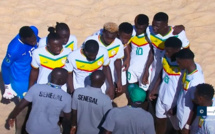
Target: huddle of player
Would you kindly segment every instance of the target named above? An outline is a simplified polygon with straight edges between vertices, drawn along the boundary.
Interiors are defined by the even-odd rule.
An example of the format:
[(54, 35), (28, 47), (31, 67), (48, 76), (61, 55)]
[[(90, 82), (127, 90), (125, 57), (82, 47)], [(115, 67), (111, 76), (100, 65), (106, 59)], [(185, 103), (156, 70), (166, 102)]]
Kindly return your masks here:
[[(2, 65), (2, 73), (5, 86), (5, 92), (3, 96), (8, 99), (12, 99), (15, 95), (22, 99), (29, 88), (35, 84), (45, 84), (49, 82), (51, 71), (55, 68), (65, 68), (69, 73), (67, 83), (62, 88), (71, 95), (77, 88), (83, 88), (91, 84), (90, 77), (91, 73), (97, 70), (102, 70), (107, 78), (101, 88), (103, 93), (108, 95), (112, 101), (117, 96), (125, 92), (129, 98), (127, 87), (137, 85), (143, 90), (147, 92), (147, 99), (145, 102), (146, 107), (151, 104), (155, 110), (155, 128), (157, 134), (165, 134), (167, 126), (167, 118), (169, 118), (173, 127), (181, 133), (198, 133), (203, 132), (213, 133), (215, 129), (209, 129), (207, 120), (202, 121), (197, 121), (195, 113), (197, 112), (196, 105), (201, 105), (198, 99), (202, 96), (212, 101), (213, 94), (208, 94), (206, 87), (214, 88), (204, 82), (204, 77), (200, 65), (194, 62), (194, 54), (190, 48), (190, 43), (187, 38), (183, 26), (179, 25), (174, 27), (168, 25), (168, 14), (159, 11), (154, 17), (151, 25), (149, 25), (149, 20), (147, 16), (143, 14), (137, 15), (134, 21), (134, 26), (127, 22), (123, 22), (119, 26), (112, 22), (105, 23), (103, 28), (91, 36), (86, 39), (80, 48), (78, 48), (76, 36), (70, 34), (69, 26), (64, 23), (57, 23), (55, 27), (49, 27), (48, 31), (50, 32), (47, 37), (39, 39), (36, 27), (29, 27), (33, 30), (34, 34), (21, 31), (23, 28), (20, 29), (20, 33), (17, 41), (29, 45), (25, 48), (13, 47), (9, 45), (7, 53)], [(38, 45), (31, 41), (37, 39)], [(201, 125), (192, 125), (195, 121)], [(14, 66), (15, 69), (8, 71)], [(19, 66), (14, 65), (15, 61)], [(32, 61), (29, 60), (32, 55)], [(214, 121), (210, 124), (215, 124)], [(196, 86), (199, 87), (197, 91)]]

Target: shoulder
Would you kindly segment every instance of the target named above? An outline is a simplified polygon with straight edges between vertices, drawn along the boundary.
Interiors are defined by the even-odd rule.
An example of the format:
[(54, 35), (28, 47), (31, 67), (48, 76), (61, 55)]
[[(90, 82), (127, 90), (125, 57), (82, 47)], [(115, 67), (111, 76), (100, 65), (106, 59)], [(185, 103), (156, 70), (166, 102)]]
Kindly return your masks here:
[(47, 40), (46, 42), (47, 38), (48, 37), (44, 37), (39, 40), (39, 44), (38, 48), (46, 46), (47, 42), (46, 44)]
[(77, 88), (76, 90), (75, 88), (74, 95), (75, 95), (86, 92), (87, 88)]
[(196, 63), (197, 71), (198, 71), (196, 75), (200, 76), (199, 77), (199, 79), (204, 79), (204, 76), (203, 71), (201, 67), (198, 63)]
[(107, 52), (107, 49), (103, 46), (99, 45), (99, 52), (103, 52), (101, 53)]
[(64, 53), (68, 53), (67, 54), (71, 53), (71, 49), (67, 48), (63, 48)]
[(41, 47), (34, 50), (33, 54), (37, 54), (44, 53), (46, 51), (46, 47), (44, 46), (45, 47)]
[(82, 54), (80, 53), (81, 49), (82, 48), (79, 48), (75, 50), (71, 52), (70, 51), (69, 57), (73, 56), (72, 57), (74, 56), (77, 57)]
[(74, 35), (70, 35), (69, 39), (76, 40), (77, 40), (76, 36)]

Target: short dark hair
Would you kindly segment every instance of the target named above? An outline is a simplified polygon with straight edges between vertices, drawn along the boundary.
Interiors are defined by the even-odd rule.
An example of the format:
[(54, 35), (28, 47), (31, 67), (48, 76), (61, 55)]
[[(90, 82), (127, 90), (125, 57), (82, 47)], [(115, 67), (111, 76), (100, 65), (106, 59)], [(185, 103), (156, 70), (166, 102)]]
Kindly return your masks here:
[(97, 53), (99, 49), (99, 45), (97, 41), (93, 40), (90, 40), (86, 41), (83, 45), (84, 52), (85, 51), (91, 53)]
[(192, 59), (193, 60), (195, 56), (193, 52), (189, 49), (184, 49), (180, 50), (180, 51), (176, 53), (176, 58), (183, 59)]
[(28, 26), (24, 26), (20, 28), (19, 33), (20, 37), (24, 39), (32, 37), (34, 34), (33, 30)]
[(182, 43), (181, 40), (176, 37), (171, 37), (167, 39), (164, 44), (166, 48), (167, 47), (174, 48), (176, 49), (180, 49), (182, 47)]
[(162, 12), (159, 12), (155, 14), (153, 20), (158, 21), (168, 21), (168, 15), (166, 13)]
[(128, 34), (132, 33), (133, 29), (133, 27), (130, 23), (126, 22), (124, 22), (120, 24), (119, 27), (119, 32), (123, 32), (127, 34)]
[(69, 31), (70, 30), (68, 25), (66, 23), (60, 22), (62, 23), (56, 22), (56, 26), (55, 27), (56, 31), (60, 30), (64, 30)]
[(201, 96), (208, 100), (212, 100), (214, 95), (214, 89), (212, 85), (205, 83), (201, 84), (200, 84), (196, 86), (196, 91), (199, 97), (200, 96)]
[(138, 25), (143, 25), (147, 24), (148, 26), (149, 20), (149, 19), (147, 15), (143, 14), (140, 14), (136, 16), (136, 21)]
[(51, 40), (58, 40), (62, 38), (60, 37), (59, 34), (56, 33), (54, 27), (49, 27), (48, 29), (49, 33), (47, 37), (47, 41), (49, 42)]

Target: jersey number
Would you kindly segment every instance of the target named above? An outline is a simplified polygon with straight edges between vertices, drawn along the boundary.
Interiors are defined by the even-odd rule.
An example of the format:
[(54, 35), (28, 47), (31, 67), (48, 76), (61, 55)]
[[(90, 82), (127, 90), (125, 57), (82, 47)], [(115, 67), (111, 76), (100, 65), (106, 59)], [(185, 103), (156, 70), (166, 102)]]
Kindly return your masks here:
[(136, 55), (143, 55), (143, 49), (139, 47), (137, 47), (136, 51)]

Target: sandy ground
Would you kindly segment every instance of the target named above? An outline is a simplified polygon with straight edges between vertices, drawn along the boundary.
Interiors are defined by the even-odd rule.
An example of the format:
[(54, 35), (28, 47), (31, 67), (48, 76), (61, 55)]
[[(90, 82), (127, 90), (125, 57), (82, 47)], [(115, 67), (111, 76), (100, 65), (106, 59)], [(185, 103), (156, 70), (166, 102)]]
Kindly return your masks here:
[[(186, 34), (191, 43), (191, 49), (196, 53), (196, 61), (203, 67), (206, 82), (214, 84), (215, 66), (214, 60), (215, 54), (215, 47), (213, 47), (213, 42), (215, 27), (215, 1), (213, 0), (152, 0), (148, 1), (138, 0), (133, 1), (131, 0), (124, 0), (123, 2), (120, 0), (47, 0), (32, 0), (31, 2), (28, 0), (0, 0), (0, 23), (1, 21), (0, 30), (0, 63), (5, 55), (8, 44), (17, 33), (20, 27), (24, 25), (34, 25), (38, 27), (40, 36), (42, 37), (48, 35), (47, 26), (54, 26), (58, 22), (64, 22), (68, 24), (72, 34), (77, 36), (79, 46), (81, 45), (85, 38), (102, 27), (105, 22), (112, 21), (119, 24), (125, 21), (132, 23), (136, 15), (142, 13), (148, 15), (151, 21), (156, 12), (163, 11), (169, 14), (169, 25), (183, 24), (186, 28)], [(0, 134), (7, 134), (14, 133), (14, 128), (11, 131), (5, 130), (4, 125), (5, 119), (14, 106), (13, 102), (7, 105), (1, 103), (0, 106), (1, 111), (0, 114)], [(124, 97), (117, 99), (118, 104), (125, 105)], [(0, 88), (2, 89), (2, 78)]]

